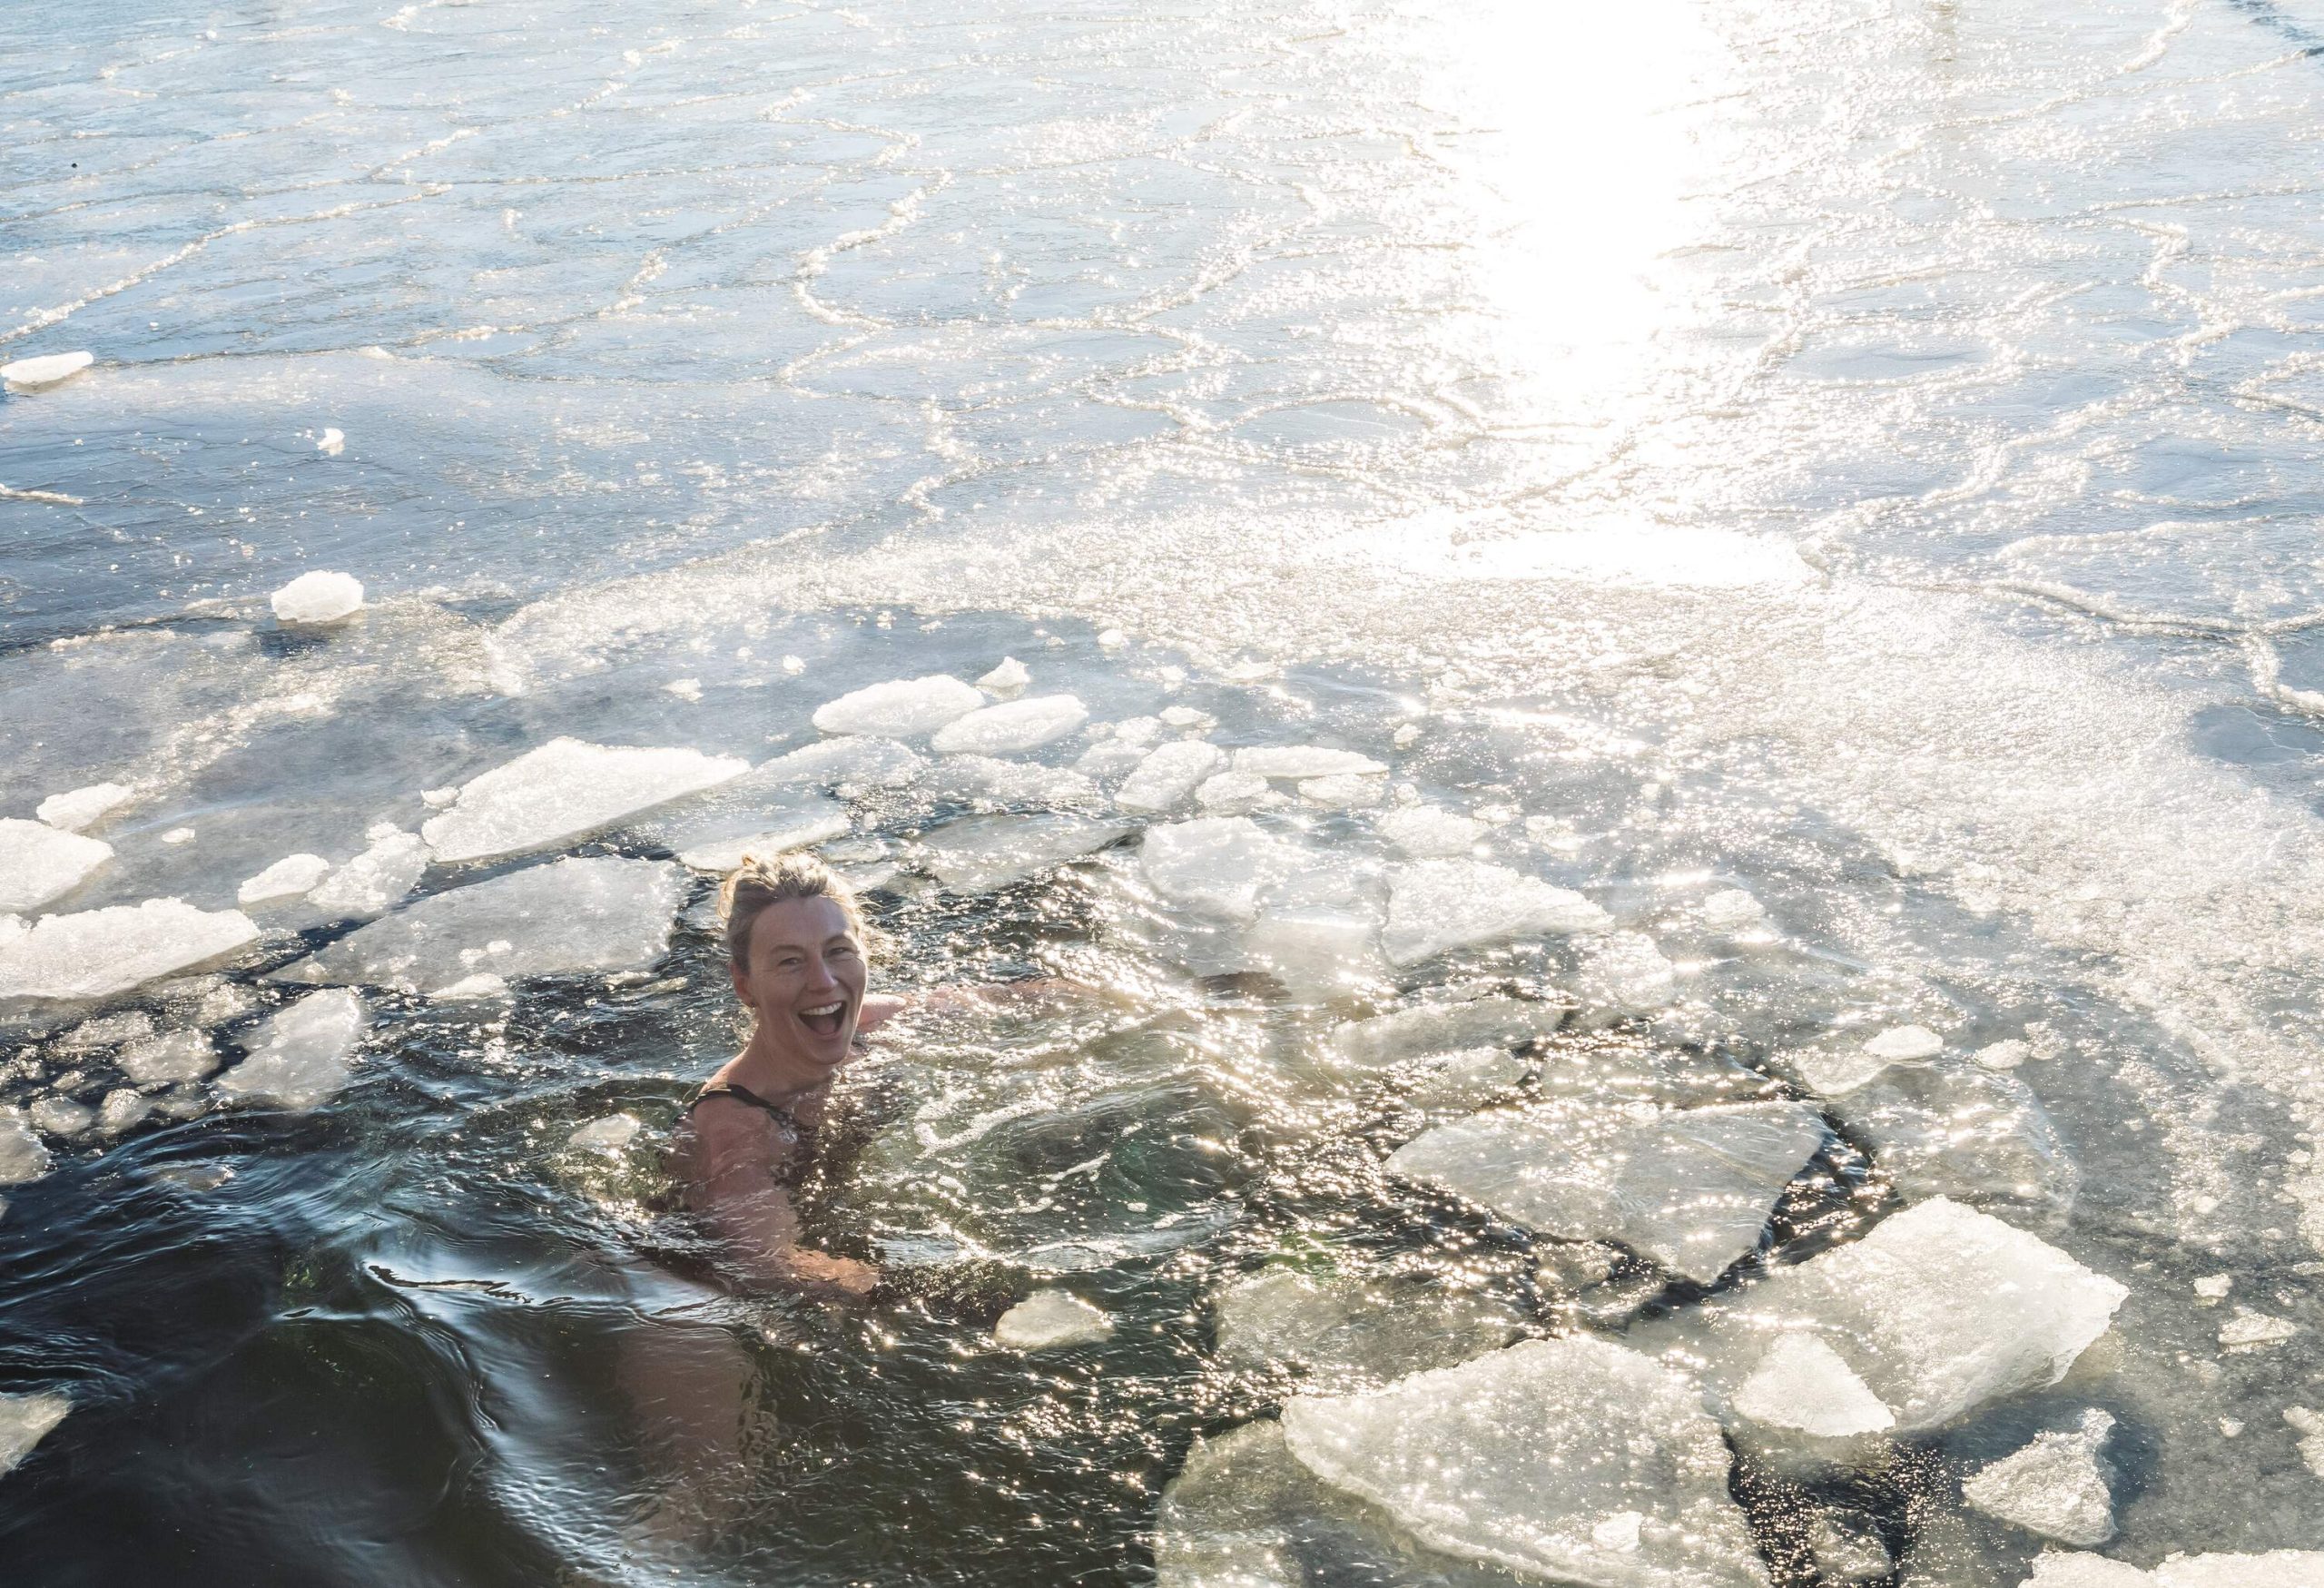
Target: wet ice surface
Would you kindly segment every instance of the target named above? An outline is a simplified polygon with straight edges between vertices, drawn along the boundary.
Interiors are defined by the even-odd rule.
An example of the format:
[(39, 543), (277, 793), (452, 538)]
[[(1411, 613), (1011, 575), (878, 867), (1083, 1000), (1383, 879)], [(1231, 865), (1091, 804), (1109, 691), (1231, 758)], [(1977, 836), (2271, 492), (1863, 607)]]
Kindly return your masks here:
[[(0, 817), (70, 825), (61, 792), (135, 790), (89, 827), (114, 858), (0, 933), (0, 980), (44, 996), (0, 1041), (0, 1145), (33, 1169), (0, 1217), (9, 1391), (69, 1387), (75, 1410), (0, 1485), (5, 1558), (59, 1581), (152, 1573), (120, 1515), (151, 1514), (207, 1578), (915, 1582), (932, 1550), (969, 1582), (1176, 1580), (1503, 1583), (1315, 1475), (1282, 1447), (1285, 1399), (1383, 1389), (1394, 1338), (1469, 1339), (1420, 1304), (1458, 1297), (1522, 1332), (1649, 1343), (1732, 1402), (1728, 1483), (1774, 1580), (2013, 1583), (2033, 1573), (2035, 1535), (1962, 1504), (1963, 1482), (2102, 1409), (2122, 1572), (2258, 1581), (2168, 1556), (2324, 1546), (2304, 1425), (2318, 1363), (2317, 732), (2312, 473), (2317, 22), (2295, 6), (1944, 9), (759, 7), (344, 7), (300, 3), (257, 18), (22, 5), (0, 18), (12, 153), (2, 358), (94, 350), (72, 380), (0, 400), (0, 510), (15, 535), (0, 604)], [(1073, 976), (1115, 1001), (964, 1017), (887, 1071), (832, 1226), (917, 1286), (854, 1325), (762, 1307), (726, 1323), (756, 1421), (733, 1513), (690, 1517), (615, 1358), (641, 1338), (692, 1362), (706, 1298), (658, 1267), (653, 1154), (683, 1093), (733, 1042), (697, 863), (773, 834), (874, 876), (906, 981)], [(1541, 1108), (1811, 1108), (1833, 1137), (1768, 1204), (1755, 1252), (1704, 1287), (1629, 1245), (1562, 1240), (1383, 1171), (1393, 1153), (1464, 1118)], [(1822, 1268), (1941, 1194), (2130, 1287), (2102, 1334), (2043, 1385), (2080, 1327), (1932, 1304), (1918, 1328)], [(310, 987), (268, 973), (332, 962), (372, 1011), (352, 1084), (303, 1112), (224, 1099), (212, 1075)], [(753, 768), (708, 789), (579, 762), (471, 804), (458, 791), (556, 740)], [(1119, 1320), (1112, 1336), (1031, 1363), (990, 1349), (1002, 1310), (1060, 1284)], [(290, 854), (354, 871), (340, 898), (270, 897), (212, 941), (192, 921), (237, 910), (240, 886)], [(586, 897), (467, 894), (557, 865), (571, 849), (660, 879)], [(313, 568), (366, 587), (358, 621), (280, 620), (270, 595)], [(1234, 1287), (1287, 1270), (1259, 1357), (1226, 1348)], [(1982, 1297), (1963, 1219), (1913, 1294)], [(1924, 1427), (1911, 1384), (1984, 1397)], [(1247, 817), (1213, 847), (1155, 823)], [(438, 856), (378, 837), (444, 821)], [(631, 1138), (575, 1147), (573, 1130), (626, 1115)], [(1147, 1534), (1200, 1496), (1213, 1525)], [(1592, 1550), (1631, 1559), (1620, 1511)]]

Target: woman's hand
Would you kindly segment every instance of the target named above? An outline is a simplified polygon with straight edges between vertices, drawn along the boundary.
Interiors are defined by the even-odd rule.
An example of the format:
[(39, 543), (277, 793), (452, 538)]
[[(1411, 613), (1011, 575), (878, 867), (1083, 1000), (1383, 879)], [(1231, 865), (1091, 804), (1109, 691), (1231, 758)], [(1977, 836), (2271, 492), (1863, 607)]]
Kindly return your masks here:
[(803, 1248), (795, 1248), (787, 1255), (787, 1264), (798, 1279), (811, 1286), (827, 1287), (854, 1299), (868, 1296), (880, 1281), (879, 1270), (861, 1261)]

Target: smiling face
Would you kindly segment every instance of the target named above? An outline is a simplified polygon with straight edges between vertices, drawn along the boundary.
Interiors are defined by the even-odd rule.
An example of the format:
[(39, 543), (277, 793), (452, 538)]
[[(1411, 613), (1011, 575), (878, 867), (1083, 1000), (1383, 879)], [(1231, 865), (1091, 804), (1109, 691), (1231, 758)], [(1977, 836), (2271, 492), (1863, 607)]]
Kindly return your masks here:
[(736, 995), (758, 1018), (749, 1048), (787, 1089), (812, 1087), (824, 1081), (849, 1056), (868, 980), (863, 946), (845, 911), (830, 897), (787, 899), (764, 907), (751, 923), (747, 960), (732, 967)]

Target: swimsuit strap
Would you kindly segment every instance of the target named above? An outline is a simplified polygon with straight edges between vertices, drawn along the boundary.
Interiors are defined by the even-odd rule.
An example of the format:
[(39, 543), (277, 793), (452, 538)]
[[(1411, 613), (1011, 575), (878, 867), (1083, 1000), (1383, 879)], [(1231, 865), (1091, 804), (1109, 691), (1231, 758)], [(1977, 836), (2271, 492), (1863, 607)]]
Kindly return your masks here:
[(686, 1112), (690, 1112), (703, 1101), (714, 1097), (730, 1097), (767, 1112), (787, 1128), (794, 1137), (803, 1138), (807, 1133), (802, 1123), (787, 1107), (768, 1100), (739, 1084), (729, 1081), (711, 1081), (701, 1087), (687, 1105)]

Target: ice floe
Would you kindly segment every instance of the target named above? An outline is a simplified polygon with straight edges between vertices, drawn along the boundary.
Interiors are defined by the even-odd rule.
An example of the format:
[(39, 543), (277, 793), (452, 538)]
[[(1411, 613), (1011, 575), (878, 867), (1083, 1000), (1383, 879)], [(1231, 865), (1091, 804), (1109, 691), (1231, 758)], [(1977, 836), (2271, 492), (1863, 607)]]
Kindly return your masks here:
[(939, 760), (927, 780), (927, 791), (936, 795), (994, 805), (1039, 805), (1061, 806), (1098, 804), (1103, 795), (1095, 782), (1079, 772), (973, 755), (957, 755)]
[(1606, 912), (1581, 894), (1491, 863), (1462, 859), (1439, 859), (1396, 866), (1388, 873), (1390, 896), (1382, 947), (1398, 967), (1414, 964), (1452, 950), (1527, 936), (1603, 931), (1611, 922)]
[(341, 572), (318, 570), (303, 573), (271, 594), (270, 604), (276, 619), (287, 625), (319, 626), (340, 622), (362, 609), (365, 603), (364, 587), (356, 577)]
[(0, 817), (0, 913), (30, 912), (62, 897), (81, 885), (113, 856), (112, 845), (39, 822)]
[(142, 1086), (201, 1080), (218, 1067), (219, 1060), (207, 1035), (199, 1030), (182, 1030), (143, 1037), (126, 1045), (115, 1056), (115, 1064), (129, 1079)]
[(331, 871), (331, 863), (322, 856), (299, 852), (278, 860), (239, 885), (236, 902), (245, 908), (303, 898)]
[(1899, 1434), (1942, 1426), (2000, 1397), (2055, 1384), (2107, 1327), (2128, 1290), (2036, 1237), (1960, 1203), (1938, 1197), (1886, 1218), (1863, 1238), (1771, 1273), (1757, 1284), (1705, 1303), (1698, 1311), (1641, 1327), (1632, 1342), (1659, 1348), (1666, 1339), (1702, 1372), (1715, 1395), (1729, 1395), (1758, 1366), (1777, 1334), (1815, 1331), (1893, 1413)]
[(1576, 990), (1592, 1023), (1648, 1015), (1670, 1005), (1677, 998), (1676, 968), (1647, 934), (1631, 932), (1615, 932), (1591, 941), (1581, 952)]
[(1132, 829), (1126, 824), (1076, 815), (1053, 814), (1000, 814), (965, 817), (931, 831), (922, 838), (919, 853), (921, 866), (954, 893), (975, 893), (991, 891), (1091, 853), (1126, 836)]
[(671, 863), (610, 857), (573, 857), (538, 865), (424, 898), (273, 973), (274, 979), (299, 982), (375, 985), (432, 993), (483, 973), (501, 978), (646, 968), (666, 952), (673, 917), (685, 893), (685, 873)]
[(1767, 1102), (1669, 1110), (1645, 1105), (1602, 1107), (1564, 1105), (1482, 1115), (1438, 1128), (1401, 1148), (1387, 1159), (1391, 1171), (1438, 1187), (1533, 1230), (1572, 1239), (1616, 1239), (1687, 1277), (1708, 1284), (1756, 1246), (1782, 1189), (1825, 1143), (1827, 1132), (1813, 1110), (1794, 1103)]
[(454, 806), (423, 824), (422, 835), (438, 860), (449, 863), (517, 854), (572, 842), (635, 814), (730, 781), (751, 769), (737, 758), (706, 755), (690, 749), (609, 747), (558, 737), (463, 784)]
[(1013, 656), (1005, 656), (1000, 664), (976, 680), (977, 687), (999, 698), (1009, 699), (1021, 694), (1031, 683), (1031, 675), (1024, 664)]
[(1553, 1001), (1482, 996), (1465, 1000), (1440, 999), (1363, 1020), (1338, 1023), (1326, 1034), (1325, 1050), (1339, 1063), (1360, 1068), (1377, 1068), (1413, 1057), (1493, 1045), (1512, 1046), (1556, 1033), (1571, 1011), (1568, 1006)]
[(812, 726), (826, 734), (872, 735), (901, 739), (924, 737), (986, 705), (985, 696), (973, 686), (948, 675), (931, 675), (914, 679), (884, 682), (852, 691), (822, 705), (812, 715)]
[(1216, 774), (1204, 781), (1196, 790), (1197, 803), (1205, 811), (1225, 815), (1243, 814), (1268, 804), (1284, 803), (1284, 797), (1273, 791), (1267, 779), (1257, 774), (1230, 771)]
[(733, 836), (701, 833), (690, 840), (683, 835), (673, 841), (683, 845), (677, 858), (692, 870), (721, 874), (733, 871), (750, 856), (765, 859), (845, 836), (853, 829), (844, 807), (820, 799), (788, 809), (757, 815), (750, 831)]
[(328, 920), (365, 919), (383, 912), (412, 891), (430, 863), (429, 848), (419, 836), (390, 828), (375, 833), (369, 847), (324, 876), (306, 895), (306, 903)]
[(96, 1117), (94, 1110), (66, 1097), (48, 1096), (34, 1100), (26, 1110), (27, 1118), (40, 1131), (51, 1136), (69, 1138), (79, 1135), (94, 1124)]
[(131, 801), (133, 792), (122, 784), (107, 782), (84, 786), (52, 795), (39, 802), (35, 814), (40, 821), (61, 830), (73, 833), (84, 832)]
[(1842, 1097), (1836, 1106), (1843, 1119), (1908, 1197), (1946, 1196), (1981, 1206), (2014, 1206), (2035, 1210), (2053, 1221), (2063, 1218), (2076, 1201), (2081, 1172), (2048, 1115), (2027, 1085), (2013, 1078), (1957, 1060), (1945, 1063), (1898, 1065)]
[(1468, 854), (1492, 829), (1485, 823), (1432, 805), (1422, 804), (1402, 807), (1383, 814), (1376, 823), (1381, 834), (1404, 855), (1415, 859), (1448, 858)]
[(1384, 764), (1354, 752), (1307, 746), (1251, 746), (1234, 751), (1233, 770), (1238, 773), (1277, 780), (1303, 781), (1339, 775), (1381, 774), (1388, 770)]
[(0, 366), (0, 381), (12, 390), (29, 392), (44, 390), (60, 384), (89, 368), (94, 363), (94, 355), (84, 350), (17, 360)]
[(1743, 889), (1727, 889), (1713, 893), (1703, 899), (1698, 906), (1698, 914), (1703, 924), (1711, 931), (1730, 933), (1748, 930), (1758, 924), (1766, 917), (1765, 906), (1753, 895)]
[(0, 1186), (20, 1184), (37, 1179), (47, 1171), (51, 1158), (37, 1131), (19, 1110), (0, 1106)]
[(113, 1136), (129, 1129), (150, 1115), (155, 1107), (154, 1102), (132, 1088), (120, 1088), (108, 1092), (103, 1099), (97, 1110), (96, 1124), (102, 1135)]
[(1008, 755), (1035, 749), (1073, 733), (1088, 720), (1088, 710), (1079, 699), (1068, 694), (1028, 698), (981, 707), (950, 721), (932, 734), (930, 747), (940, 754)]
[(1703, 1413), (1699, 1389), (1684, 1376), (1610, 1341), (1574, 1337), (1521, 1342), (1453, 1367), (1418, 1372), (1375, 1392), (1343, 1396), (1295, 1396), (1282, 1415), (1288, 1451), (1324, 1482), (1382, 1509), (1430, 1549), (1552, 1581), (1618, 1588), (1764, 1588), (1768, 1579), (1741, 1509), (1728, 1494), (1729, 1455), (1718, 1425)]
[(1896, 1566), (1870, 1518), (1858, 1514), (1825, 1514), (1817, 1515), (1808, 1530), (1807, 1542), (1810, 1556), (1817, 1572), (1829, 1583), (1846, 1584), (1875, 1582), (1891, 1576)]
[(2218, 1331), (2218, 1339), (2222, 1347), (2231, 1350), (2251, 1350), (2276, 1346), (2289, 1340), (2299, 1332), (2299, 1326), (2293, 1321), (2267, 1315), (2248, 1307), (2238, 1306), (2230, 1318)]
[(1895, 1415), (1827, 1343), (1810, 1332), (1779, 1334), (1735, 1391), (1731, 1404), (1738, 1414), (1758, 1424), (1795, 1431), (1822, 1439), (1845, 1439), (1894, 1428)]
[(1863, 1044), (1864, 1052), (1886, 1063), (1905, 1062), (1932, 1058), (1942, 1052), (1945, 1043), (1936, 1032), (1920, 1025), (1906, 1025), (1883, 1030)]
[(2019, 1588), (2316, 1588), (2324, 1582), (2324, 1552), (2280, 1550), (2260, 1553), (2218, 1553), (2172, 1556), (2150, 1572), (2097, 1555), (2074, 1553), (2046, 1553), (2035, 1559), (2033, 1573)]
[(26, 932), (0, 940), (0, 1000), (82, 1001), (113, 996), (166, 976), (186, 972), (228, 958), (258, 939), (258, 927), (238, 911), (204, 912), (172, 897), (42, 919)]
[(1303, 780), (1297, 786), (1301, 804), (1316, 809), (1343, 811), (1371, 809), (1384, 803), (1387, 784), (1384, 776), (1353, 774)]
[(343, 1089), (351, 1079), (351, 1060), (369, 1018), (363, 1001), (353, 991), (336, 988), (307, 994), (272, 1016), (259, 1028), (249, 1042), (250, 1057), (221, 1074), (214, 1084), (220, 1092), (239, 1101), (272, 1104), (296, 1110), (311, 1109)]
[(1963, 1483), (1963, 1497), (1969, 1508), (2044, 1538), (2085, 1549), (2105, 1543), (2115, 1532), (2111, 1486), (2114, 1474), (2100, 1453), (2115, 1423), (2109, 1414), (2094, 1408), (2085, 1412), (2072, 1431), (2043, 1431), (2025, 1446), (1969, 1475)]
[(738, 796), (761, 788), (810, 787), (851, 797), (855, 791), (900, 789), (915, 783), (928, 769), (926, 758), (894, 739), (866, 735), (837, 738), (810, 745), (763, 763), (729, 786), (726, 793)]
[(995, 1340), (1006, 1348), (1022, 1351), (1039, 1351), (1092, 1343), (1108, 1338), (1114, 1332), (1114, 1322), (1106, 1313), (1068, 1292), (1057, 1289), (1039, 1290), (1004, 1312), (994, 1327)]
[(1506, 1345), (1521, 1332), (1524, 1319), (1507, 1304), (1432, 1279), (1317, 1277), (1280, 1267), (1237, 1282), (1216, 1300), (1217, 1354), (1230, 1365), (1252, 1368), (1289, 1367), (1354, 1372), (1386, 1381), (1416, 1370), (1451, 1366)]
[(1145, 814), (1167, 813), (1187, 800), (1198, 787), (1226, 765), (1226, 754), (1203, 739), (1188, 739), (1166, 743), (1142, 756), (1115, 793), (1116, 804), (1124, 811)]
[(1199, 912), (1246, 923), (1256, 918), (1260, 892), (1293, 874), (1308, 858), (1297, 845), (1265, 833), (1246, 816), (1196, 818), (1147, 828), (1140, 843), (1140, 867), (1148, 883), (1167, 902)]
[(71, 1403), (64, 1395), (51, 1393), (23, 1395), (0, 1395), (0, 1475), (13, 1470), (70, 1412)]

